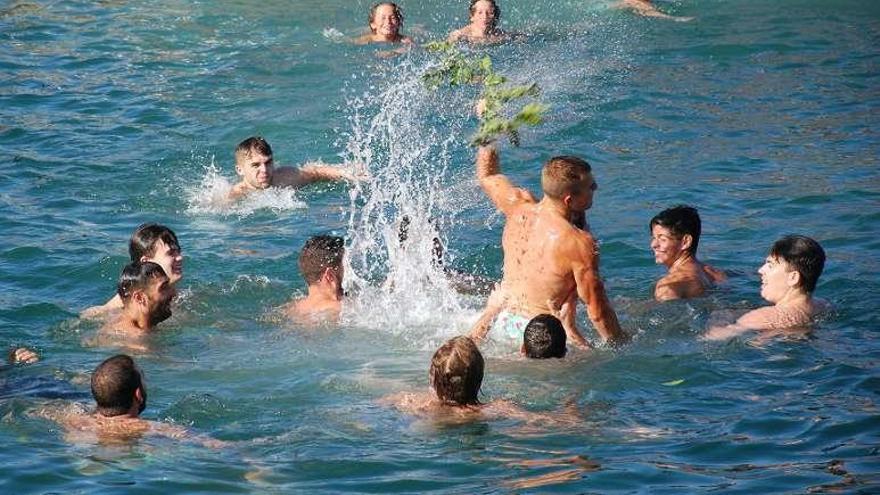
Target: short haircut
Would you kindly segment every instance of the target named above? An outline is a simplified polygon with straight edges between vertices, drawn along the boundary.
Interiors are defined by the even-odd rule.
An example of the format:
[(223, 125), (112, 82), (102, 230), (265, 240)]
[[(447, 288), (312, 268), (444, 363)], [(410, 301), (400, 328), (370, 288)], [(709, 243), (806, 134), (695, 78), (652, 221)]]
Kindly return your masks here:
[(469, 337), (459, 336), (451, 339), (442, 345), (433, 356), (429, 371), (430, 384), (439, 399), (444, 402), (456, 405), (479, 405), (478, 396), (484, 373), (484, 359), (476, 345)]
[(246, 156), (249, 157), (255, 152), (270, 158), (273, 154), (271, 147), (267, 141), (263, 138), (258, 136), (253, 136), (244, 140), (237, 145), (234, 153), (237, 162), (240, 157)]
[(337, 236), (322, 235), (314, 236), (307, 240), (301, 252), (299, 259), (299, 265), (300, 271), (307, 284), (312, 285), (319, 281), (327, 267), (338, 271), (341, 266), (344, 253), (344, 242), (342, 238)]
[(529, 358), (541, 359), (552, 358), (563, 358), (566, 353), (566, 334), (561, 321), (557, 318), (549, 314), (540, 314), (529, 321), (524, 331), (524, 341), (525, 355)]
[(117, 292), (124, 304), (129, 300), (134, 292), (138, 290), (143, 290), (147, 288), (152, 280), (156, 278), (168, 278), (161, 265), (151, 262), (134, 261), (125, 266), (121, 274), (117, 287)]
[(493, 21), (491, 25), (492, 29), (496, 28), (501, 17), (501, 10), (498, 4), (495, 0), (470, 0), (469, 11), (470, 15), (474, 14), (476, 4), (481, 1), (486, 1), (490, 3), (493, 7), (494, 16), (493, 17)]
[(146, 223), (141, 225), (135, 230), (130, 239), (129, 246), (129, 252), (131, 261), (139, 261), (143, 256), (150, 257), (156, 254), (156, 244), (160, 240), (170, 248), (180, 250), (179, 242), (174, 232), (166, 226), (154, 223)]
[(774, 242), (770, 250), (770, 255), (778, 259), (782, 259), (801, 275), (801, 286), (806, 292), (811, 294), (815, 289), (818, 280), (824, 268), (826, 257), (825, 252), (818, 242), (809, 237), (798, 235), (788, 235)]
[(591, 171), (591, 166), (585, 160), (572, 156), (556, 156), (547, 161), (542, 170), (541, 183), (544, 194), (554, 199), (561, 200), (565, 196), (579, 192), (578, 188), (587, 178)]
[(664, 210), (652, 218), (649, 225), (650, 230), (656, 225), (670, 230), (673, 234), (679, 237), (686, 235), (690, 235), (693, 239), (688, 251), (692, 256), (696, 255), (698, 245), (701, 233), (701, 220), (698, 212), (696, 208), (685, 205), (679, 205), (674, 207)]
[[(393, 13), (398, 20), (398, 22), (402, 25), (404, 18), (401, 10), (397, 4), (392, 2), (381, 2), (373, 5), (370, 9), (368, 17), (368, 22), (370, 25), (374, 22), (376, 13), (380, 6), (387, 5), (392, 7)], [(371, 25), (370, 30), (375, 33)]]
[(91, 377), (91, 392), (97, 404), (98, 411), (101, 415), (111, 417), (125, 414), (130, 411), (134, 402), (135, 391), (143, 385), (140, 373), (134, 363), (133, 359), (129, 355), (120, 354), (107, 359), (96, 368)]

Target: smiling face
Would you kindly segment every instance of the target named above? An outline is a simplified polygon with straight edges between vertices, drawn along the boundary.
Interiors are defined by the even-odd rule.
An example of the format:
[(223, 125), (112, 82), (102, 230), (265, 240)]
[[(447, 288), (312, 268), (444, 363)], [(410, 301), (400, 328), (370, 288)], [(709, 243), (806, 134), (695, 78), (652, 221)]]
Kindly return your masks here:
[(791, 268), (787, 262), (782, 259), (771, 255), (766, 258), (765, 262), (758, 271), (761, 278), (761, 288), (760, 292), (762, 297), (769, 302), (775, 304), (782, 300), (790, 291), (796, 288), (799, 282), (799, 275), (797, 271)]
[(496, 22), (496, 12), (492, 3), (486, 0), (482, 0), (475, 3), (471, 9), (470, 22), (479, 31), (486, 33), (494, 29)]
[(669, 267), (686, 251), (682, 237), (676, 235), (668, 228), (655, 224), (652, 228), (650, 246), (654, 254), (656, 263)]
[(169, 280), (172, 285), (177, 283), (182, 277), (183, 257), (179, 247), (170, 247), (161, 239), (154, 244), (155, 253), (150, 257), (143, 256), (141, 261), (150, 261), (160, 265), (168, 276)]
[(374, 34), (388, 38), (393, 38), (398, 37), (401, 21), (394, 6), (390, 4), (380, 4), (375, 10), (369, 25), (371, 30)]
[(272, 178), (274, 170), (274, 163), (272, 155), (265, 155), (256, 150), (252, 150), (249, 152), (236, 153), (236, 170), (239, 175), (248, 186), (255, 189), (266, 189), (272, 185)]

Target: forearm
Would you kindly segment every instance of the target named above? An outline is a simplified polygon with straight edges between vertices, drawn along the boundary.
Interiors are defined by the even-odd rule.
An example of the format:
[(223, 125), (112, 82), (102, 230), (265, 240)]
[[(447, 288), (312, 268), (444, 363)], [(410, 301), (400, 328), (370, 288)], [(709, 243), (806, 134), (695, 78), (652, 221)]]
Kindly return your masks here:
[(597, 298), (588, 305), (588, 315), (596, 331), (605, 342), (616, 345), (625, 343), (628, 339), (628, 337), (621, 328), (617, 317), (607, 298), (603, 295), (601, 298)]
[(469, 337), (477, 343), (485, 339), (491, 327), (491, 325), (494, 319), (500, 311), (501, 307), (487, 307), (476, 323), (474, 324), (469, 333)]
[(493, 145), (487, 146), (480, 146), (477, 151), (476, 166), (477, 178), (482, 182), (483, 179), (501, 174), (500, 165), (497, 149)]
[(328, 165), (321, 162), (310, 162), (303, 165), (300, 170), (307, 182), (331, 181), (346, 180), (353, 180), (353, 174), (346, 168), (339, 166)]

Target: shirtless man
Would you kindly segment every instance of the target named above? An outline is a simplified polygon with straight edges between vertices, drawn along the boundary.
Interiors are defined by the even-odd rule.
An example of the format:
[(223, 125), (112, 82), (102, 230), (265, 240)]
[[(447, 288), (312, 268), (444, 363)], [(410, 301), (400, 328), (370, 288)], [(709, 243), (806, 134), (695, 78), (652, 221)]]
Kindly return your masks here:
[(677, 206), (663, 211), (650, 220), (651, 238), (651, 248), (654, 253), (656, 263), (666, 266), (668, 273), (657, 282), (654, 291), (654, 297), (659, 301), (699, 297), (704, 295), (705, 291), (720, 282), (726, 280), (724, 273), (697, 260), (696, 254), (701, 232), (701, 220), (696, 209), (689, 206)]
[(406, 45), (411, 45), (414, 41), (409, 37), (401, 34), (400, 31), (403, 21), (403, 16), (399, 6), (392, 2), (382, 2), (373, 5), (369, 12), (368, 21), (370, 32), (356, 39), (355, 43), (359, 44), (380, 43), (400, 43)]
[(598, 246), (591, 233), (572, 224), (572, 219), (582, 217), (582, 213), (592, 206), (593, 196), (597, 186), (588, 163), (576, 157), (562, 156), (551, 158), (543, 167), (541, 181), (544, 196), (538, 203), (529, 192), (513, 186), (507, 177), (501, 174), (498, 154), (494, 146), (483, 146), (478, 149), (476, 164), (478, 178), (481, 186), (495, 206), (505, 215), (506, 221), (502, 237), (503, 261), (503, 277), (498, 290), (503, 308), (491, 328), (517, 339), (521, 338), (528, 321), (540, 314), (553, 314), (555, 310), (569, 303), (572, 310), (566, 312), (568, 320), (564, 322), (568, 338), (575, 346), (590, 347), (575, 323), (574, 298), (576, 293), (587, 306), (589, 318), (603, 340), (613, 344), (623, 343), (627, 338), (607, 297), (599, 272)]
[(694, 17), (686, 17), (672, 16), (659, 11), (650, 0), (621, 0), (617, 5), (618, 8), (629, 9), (642, 16), (660, 18), (672, 20), (680, 22), (686, 22), (692, 20)]
[(110, 321), (101, 329), (101, 333), (113, 333), (131, 336), (143, 336), (153, 331), (154, 327), (171, 316), (171, 303), (176, 293), (174, 288), (161, 266), (155, 263), (135, 261), (125, 267), (120, 277), (117, 292), (123, 302), (122, 312), (115, 318)]
[(763, 266), (758, 271), (761, 278), (761, 296), (773, 305), (748, 312), (731, 325), (710, 329), (705, 338), (711, 340), (723, 340), (752, 330), (764, 333), (781, 332), (806, 327), (811, 323), (816, 315), (828, 309), (828, 303), (812, 296), (823, 269), (826, 257), (823, 249), (816, 241), (808, 237), (797, 235), (788, 235), (773, 244)]
[(503, 41), (509, 36), (498, 27), (501, 14), (500, 8), (494, 0), (471, 0), (469, 9), (470, 19), (470, 23), (463, 27), (450, 33), (448, 37), (448, 41), (453, 42), (464, 41), (472, 43), (491, 43)]
[(310, 238), (305, 244), (300, 255), (299, 262), (300, 273), (308, 285), (308, 296), (290, 302), (284, 309), (285, 313), (292, 319), (317, 319), (334, 321), (338, 319), (342, 306), (343, 291), (342, 287), (343, 273), (344, 242), (341, 237), (322, 235)]
[(208, 447), (215, 448), (222, 446), (224, 442), (207, 438), (193, 437), (184, 429), (178, 426), (141, 419), (140, 414), (145, 410), (147, 394), (141, 373), (130, 356), (120, 354), (103, 361), (93, 372), (91, 380), (91, 391), (98, 408), (93, 413), (89, 413), (81, 408), (69, 406), (61, 409), (45, 408), (34, 414), (57, 422), (65, 429), (65, 439), (78, 444), (86, 441), (116, 443), (128, 441), (148, 435), (155, 435), (178, 439), (182, 439), (190, 437)]
[[(183, 257), (178, 240), (174, 232), (166, 226), (153, 223), (147, 223), (138, 227), (131, 236), (129, 244), (129, 253), (132, 261), (149, 261), (160, 265), (169, 278), (170, 284), (175, 285), (182, 279)], [(84, 318), (97, 318), (104, 317), (123, 308), (123, 302), (118, 293), (103, 305), (91, 307), (83, 311), (80, 316)]]
[(272, 150), (269, 144), (262, 137), (250, 137), (239, 143), (235, 150), (236, 171), (241, 178), (240, 182), (233, 187), (229, 194), (229, 200), (236, 200), (252, 192), (273, 187), (301, 187), (315, 182), (341, 180), (355, 181), (359, 179), (349, 170), (336, 166), (330, 166), (320, 162), (309, 162), (298, 168), (288, 167), (275, 168)]

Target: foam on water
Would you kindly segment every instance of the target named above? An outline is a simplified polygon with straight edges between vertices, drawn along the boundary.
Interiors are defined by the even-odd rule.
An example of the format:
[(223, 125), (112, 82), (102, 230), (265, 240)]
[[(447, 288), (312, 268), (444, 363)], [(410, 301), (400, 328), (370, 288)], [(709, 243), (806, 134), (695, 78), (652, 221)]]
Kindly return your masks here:
[(234, 185), (225, 177), (221, 174), (212, 157), (210, 164), (204, 167), (204, 174), (197, 186), (185, 189), (185, 193), (187, 204), (187, 213), (194, 215), (214, 214), (227, 215), (247, 216), (259, 210), (268, 209), (278, 212), (302, 209), (307, 208), (307, 204), (298, 198), (295, 190), (291, 188), (271, 188), (254, 192), (237, 201), (229, 202), (228, 196)]

